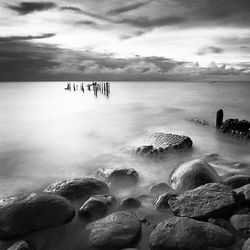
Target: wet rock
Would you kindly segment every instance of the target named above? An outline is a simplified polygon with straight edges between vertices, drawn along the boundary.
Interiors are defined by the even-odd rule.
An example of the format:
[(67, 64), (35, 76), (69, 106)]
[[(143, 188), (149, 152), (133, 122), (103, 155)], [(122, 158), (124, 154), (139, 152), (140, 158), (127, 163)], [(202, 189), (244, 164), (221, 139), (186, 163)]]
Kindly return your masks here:
[(139, 177), (139, 175), (135, 169), (131, 168), (120, 168), (116, 169), (110, 168), (104, 168), (97, 170), (97, 172), (96, 173), (97, 177), (101, 178), (108, 183), (109, 183), (111, 189), (118, 189), (127, 188), (135, 185), (136, 184), (137, 184)]
[(28, 243), (24, 241), (19, 241), (15, 243), (6, 250), (32, 250), (32, 249)]
[(217, 183), (209, 183), (194, 189), (186, 192), (176, 197), (171, 197), (168, 202), (173, 213), (178, 216), (193, 218), (198, 219), (207, 219), (210, 217), (219, 217), (223, 218), (232, 214), (235, 204), (235, 194), (231, 188), (225, 185)]
[(249, 234), (250, 232), (250, 215), (248, 214), (235, 214), (237, 215), (233, 215), (230, 219), (230, 222), (232, 225), (236, 230), (244, 232), (245, 234)]
[(95, 220), (100, 218), (104, 216), (109, 208), (113, 206), (115, 204), (116, 200), (114, 196), (110, 195), (95, 195), (97, 196), (93, 196), (88, 199), (79, 210), (79, 216), (81, 216), (87, 218), (91, 220)]
[(205, 120), (201, 120), (196, 118), (192, 118), (190, 121), (200, 125), (207, 126), (210, 124)]
[(228, 178), (229, 179), (224, 180), (224, 184), (225, 184), (235, 189), (241, 187), (245, 185), (250, 184), (250, 176), (244, 175), (237, 175), (233, 176)]
[(93, 195), (106, 194), (110, 193), (107, 184), (102, 181), (92, 178), (72, 178), (74, 179), (60, 180), (58, 181), (53, 184), (52, 184), (45, 189), (44, 192), (55, 193), (65, 197), (66, 198), (71, 200), (75, 199), (84, 198), (88, 198)]
[(28, 195), (22, 195), (10, 197), (0, 200), (0, 239), (11, 239), (15, 237), (25, 235), (37, 231), (61, 225), (67, 223), (72, 220), (75, 214), (75, 209), (68, 200), (58, 195), (45, 193), (39, 194), (32, 193)]
[(198, 187), (207, 183), (220, 182), (220, 178), (215, 169), (206, 162), (198, 159), (190, 161), (184, 163), (180, 165), (176, 168), (173, 171), (170, 176), (170, 183), (171, 187), (179, 193), (181, 193)]
[(150, 235), (149, 243), (150, 249), (155, 250), (163, 250), (167, 249), (180, 250), (204, 250), (210, 247), (226, 247), (232, 244), (234, 240), (234, 236), (227, 231), (219, 227), (209, 223), (197, 221), (189, 218), (171, 217), (173, 218), (160, 222)]
[(176, 197), (177, 195), (175, 193), (169, 192), (167, 193), (165, 193), (161, 195), (154, 201), (154, 205), (155, 205), (157, 209), (165, 209), (169, 208), (168, 200), (172, 197)]
[(141, 230), (141, 224), (138, 218), (134, 213), (126, 211), (120, 211), (111, 214), (100, 220), (93, 222), (88, 228), (91, 230), (89, 238), (91, 245), (99, 249), (119, 249), (129, 247), (138, 240), (139, 235)]
[(193, 143), (191, 139), (187, 136), (179, 135), (168, 133), (157, 132), (149, 135), (144, 138), (143, 141), (131, 147), (133, 152), (137, 155), (139, 155), (148, 158), (159, 158), (164, 157), (167, 153), (172, 152), (183, 150), (191, 148)]
[(131, 197), (126, 197), (128, 198), (124, 198), (121, 202), (119, 207), (121, 208), (119, 209), (135, 209), (141, 207), (141, 203), (138, 199)]
[(246, 184), (248, 185), (245, 185), (241, 187), (234, 190), (237, 195), (241, 195), (245, 197), (243, 198), (248, 202), (250, 202), (250, 184)]
[(246, 242), (245, 240), (244, 246), (243, 244), (242, 250), (250, 250), (250, 238), (248, 238)]
[(165, 183), (158, 183), (160, 184), (155, 184), (151, 186), (148, 192), (148, 195), (153, 198), (157, 198), (158, 197), (164, 193), (170, 192), (174, 193), (174, 191), (170, 186)]

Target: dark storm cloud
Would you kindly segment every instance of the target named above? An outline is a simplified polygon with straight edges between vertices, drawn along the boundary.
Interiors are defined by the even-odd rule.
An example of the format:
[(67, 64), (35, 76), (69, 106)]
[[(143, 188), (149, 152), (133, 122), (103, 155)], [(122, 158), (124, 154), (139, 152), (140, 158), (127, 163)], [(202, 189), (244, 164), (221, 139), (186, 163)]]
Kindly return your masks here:
[(46, 2), (40, 1), (42, 2), (22, 2), (18, 5), (17, 6), (13, 5), (8, 5), (8, 8), (17, 12), (21, 15), (25, 15), (36, 11), (42, 11), (54, 8), (56, 7), (56, 4), (53, 2)]
[(141, 3), (136, 3), (129, 5), (121, 7), (116, 8), (111, 10), (106, 13), (109, 15), (115, 15), (119, 14), (133, 10), (137, 9), (148, 4), (150, 2), (139, 2)]
[(209, 46), (210, 47), (205, 47), (199, 50), (197, 54), (200, 55), (214, 54), (218, 54), (223, 53), (224, 49), (219, 47)]
[(161, 17), (153, 19), (152, 19), (148, 17), (129, 18), (125, 18), (118, 21), (116, 22), (119, 23), (128, 24), (136, 27), (145, 28), (159, 27), (163, 26), (176, 25), (182, 23), (186, 21), (184, 18), (176, 16), (163, 16), (165, 17)]
[(4, 37), (0, 37), (0, 43), (3, 42), (11, 42), (25, 40), (26, 40), (43, 39), (52, 37), (56, 35), (55, 33), (46, 33), (48, 34), (44, 34), (37, 36), (14, 36)]

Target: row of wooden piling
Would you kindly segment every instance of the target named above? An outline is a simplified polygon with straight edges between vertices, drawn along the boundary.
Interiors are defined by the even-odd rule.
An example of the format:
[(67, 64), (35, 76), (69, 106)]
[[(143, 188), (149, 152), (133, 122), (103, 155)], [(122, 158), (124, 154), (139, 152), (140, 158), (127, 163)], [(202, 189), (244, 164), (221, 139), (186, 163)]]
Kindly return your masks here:
[[(108, 82), (102, 83), (92, 82), (92, 84), (87, 84), (87, 87), (88, 91), (92, 91), (93, 90), (95, 96), (97, 97), (99, 92), (100, 93), (103, 94), (108, 97), (110, 94), (110, 83)], [(83, 93), (85, 92), (84, 85), (83, 83), (79, 84), (71, 83), (67, 83), (65, 90), (70, 91), (77, 91), (79, 90), (83, 92)]]

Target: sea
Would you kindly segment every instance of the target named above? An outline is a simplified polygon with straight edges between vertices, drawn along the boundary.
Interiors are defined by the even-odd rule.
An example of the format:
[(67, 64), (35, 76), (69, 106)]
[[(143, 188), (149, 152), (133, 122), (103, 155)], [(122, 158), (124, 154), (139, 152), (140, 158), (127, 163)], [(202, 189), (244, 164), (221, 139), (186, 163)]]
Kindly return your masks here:
[[(206, 159), (218, 172), (222, 176), (230, 176), (234, 174), (245, 173), (250, 174), (250, 168), (239, 168), (235, 167), (238, 162), (250, 167), (250, 144), (231, 136), (225, 135), (215, 128), (216, 112), (222, 108), (224, 112), (224, 119), (234, 118), (250, 120), (250, 82), (110, 82), (110, 94), (107, 96), (98, 91), (97, 97), (93, 91), (88, 91), (87, 85), (92, 82), (70, 82), (80, 86), (76, 91), (65, 90), (68, 82), (0, 82), (0, 198), (20, 193), (41, 191), (48, 185), (59, 179), (77, 177), (92, 176), (98, 168), (116, 168), (125, 167), (137, 169), (140, 177), (139, 182), (140, 190), (135, 190), (135, 194), (142, 192), (146, 193), (149, 186), (154, 183), (168, 182), (169, 175), (174, 168), (183, 162), (195, 159)], [(142, 159), (131, 154), (126, 150), (136, 139), (155, 132), (161, 132), (174, 133), (189, 136), (193, 142), (193, 149), (188, 151), (169, 155), (162, 160)], [(50, 241), (46, 249), (78, 249), (78, 240), (72, 231), (69, 242), (75, 242), (75, 247), (69, 248), (65, 242), (57, 243)], [(192, 121), (192, 119), (205, 120), (209, 125), (203, 125)], [(59, 241), (66, 234), (62, 233), (57, 236)], [(79, 88), (82, 83), (85, 88), (84, 92)]]

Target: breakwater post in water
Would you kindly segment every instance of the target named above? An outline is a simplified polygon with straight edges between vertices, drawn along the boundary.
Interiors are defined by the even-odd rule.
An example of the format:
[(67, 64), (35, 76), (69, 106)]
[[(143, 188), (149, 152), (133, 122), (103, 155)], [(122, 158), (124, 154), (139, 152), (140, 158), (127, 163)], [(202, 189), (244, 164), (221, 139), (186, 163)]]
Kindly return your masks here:
[(220, 128), (221, 124), (222, 126), (223, 120), (223, 110), (221, 109), (217, 111), (216, 120), (216, 127), (219, 128)]

